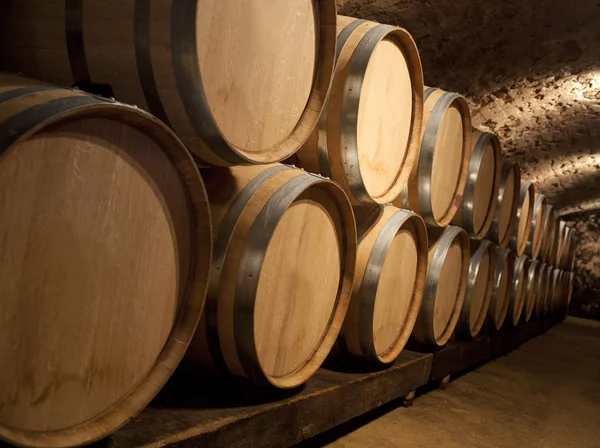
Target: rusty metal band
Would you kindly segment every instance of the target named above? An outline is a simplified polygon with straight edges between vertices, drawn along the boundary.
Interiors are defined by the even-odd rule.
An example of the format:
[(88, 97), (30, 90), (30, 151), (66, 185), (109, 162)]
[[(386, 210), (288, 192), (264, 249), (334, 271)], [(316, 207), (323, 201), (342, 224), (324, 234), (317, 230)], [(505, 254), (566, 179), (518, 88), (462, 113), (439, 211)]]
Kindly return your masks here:
[(543, 215), (542, 211), (545, 206), (545, 196), (542, 194), (537, 194), (535, 198), (532, 215), (532, 218), (529, 236), (527, 243), (526, 252), (533, 260), (537, 259), (540, 251), (540, 246), (541, 234), (543, 223)]
[[(328, 98), (325, 103), (322, 114), (317, 123), (317, 156), (320, 173), (325, 176), (331, 177), (331, 170), (329, 162), (328, 148), (327, 129), (328, 111), (330, 99)], [(339, 34), (337, 38), (336, 55), (335, 61), (336, 65), (340, 55), (347, 41), (353, 32), (362, 24), (366, 22), (365, 20), (356, 20), (346, 26)]]
[[(486, 234), (494, 211), (489, 204), (481, 229), (475, 229), (474, 218), (475, 197), (476, 185), (484, 154), (487, 145), (491, 139), (494, 146), (498, 143), (492, 139), (497, 137), (493, 134), (485, 132), (481, 134), (473, 148), (467, 176), (467, 180), (462, 205), (462, 218), (463, 228), (472, 236), (478, 238)], [(498, 148), (494, 147), (494, 162), (495, 166), (499, 161), (498, 152)], [(492, 190), (493, 195), (498, 185), (498, 179), (494, 175)]]
[(454, 101), (460, 97), (457, 93), (445, 92), (439, 99), (433, 108), (425, 129), (418, 165), (418, 190), (419, 206), (421, 214), (427, 223), (433, 225), (438, 225), (433, 218), (433, 209), (431, 199), (431, 187), (434, 155), (438, 137), (439, 131), (445, 115), (448, 109)]
[(76, 96), (56, 99), (43, 103), (38, 104), (27, 109), (12, 116), (0, 124), (0, 156), (23, 136), (47, 120), (58, 118), (58, 116), (64, 113), (98, 104), (104, 104), (104, 101), (100, 98), (88, 95), (80, 95)]
[(527, 323), (531, 318), (535, 306), (537, 291), (537, 273), (539, 269), (539, 261), (535, 260), (531, 260), (528, 267), (526, 276), (525, 281), (525, 290), (526, 294), (525, 299), (525, 312), (522, 320)]
[(195, 132), (218, 157), (233, 165), (247, 165), (250, 163), (233, 151), (220, 132), (212, 114), (205, 93), (198, 58), (198, 45), (196, 33), (198, 8), (199, 2), (195, 0), (179, 0), (172, 1), (171, 18), (171, 38), (172, 62), (180, 98), (182, 102), (188, 118)]
[[(523, 181), (520, 188), (519, 200), (516, 213), (517, 232), (513, 232), (509, 245), (518, 255), (526, 252), (529, 241), (529, 233), (527, 232), (522, 236), (526, 239), (523, 241), (519, 241), (518, 234), (518, 230), (522, 217), (525, 219), (529, 219), (529, 228), (531, 229), (533, 216), (534, 204), (533, 200), (535, 192), (533, 183), (528, 181)], [(525, 211), (526, 215), (523, 215), (523, 204), (528, 194), (529, 198), (528, 210)]]
[[(486, 253), (490, 254), (488, 277), (493, 274), (493, 256), (491, 256), (493, 250), (493, 246), (491, 242), (487, 240), (481, 240), (480, 244), (471, 257), (469, 265), (469, 270), (465, 297), (459, 318), (459, 323), (456, 329), (460, 335), (469, 338), (473, 338), (480, 331), (486, 318), (481, 319), (481, 313), (487, 314), (486, 302), (488, 307), (491, 293), (491, 288), (487, 287), (484, 294), (484, 299), (482, 303), (482, 308), (477, 319), (478, 326), (471, 331), (471, 305), (474, 298), (475, 288), (479, 276), (480, 266), (484, 256)], [(490, 282), (486, 278), (486, 284)]]
[(374, 342), (374, 320), (375, 302), (380, 278), (386, 258), (396, 235), (402, 227), (411, 217), (415, 216), (414, 213), (400, 210), (393, 214), (382, 228), (373, 245), (358, 294), (359, 304), (358, 322), (359, 340), (361, 351), (364, 355), (372, 360), (377, 361), (379, 357)]
[[(518, 324), (523, 308), (524, 300), (520, 300), (525, 293), (525, 289), (522, 282), (525, 282), (525, 264), (528, 258), (525, 254), (517, 258), (514, 264), (512, 285), (509, 285), (510, 289), (510, 294), (509, 313), (512, 318), (511, 323), (515, 325)], [(521, 297), (518, 296), (519, 288), (521, 289)], [(521, 280), (521, 273), (523, 273), (523, 277)]]
[[(463, 235), (464, 239), (469, 239), (463, 229), (453, 226), (449, 226), (444, 230), (443, 234), (439, 239), (429, 266), (425, 282), (422, 304), (421, 314), (421, 327), (425, 340), (434, 345), (437, 345), (434, 326), (434, 318), (435, 304), (439, 280), (442, 269), (449, 250), (455, 240)], [(446, 333), (449, 328), (445, 328), (442, 334)], [(451, 324), (452, 316), (447, 324)]]
[(65, 0), (65, 28), (68, 57), (73, 78), (75, 84), (87, 84), (91, 83), (90, 76), (85, 49), (83, 31), (83, 16), (84, 0)]
[(342, 109), (344, 113), (341, 118), (341, 148), (345, 149), (341, 153), (341, 158), (346, 180), (351, 193), (359, 202), (368, 203), (374, 202), (364, 186), (358, 156), (357, 130), (360, 95), (364, 79), (364, 75), (373, 52), (382, 39), (397, 27), (386, 25), (378, 25), (367, 32), (358, 44), (349, 64), (349, 71), (344, 86), (344, 94), (342, 100)]
[(221, 350), (218, 332), (218, 305), (223, 269), (233, 234), (242, 213), (254, 194), (269, 180), (279, 173), (290, 168), (284, 165), (276, 165), (262, 172), (248, 183), (233, 201), (223, 219), (219, 230), (214, 242), (212, 265), (209, 277), (209, 283), (204, 310), (206, 314), (206, 336), (210, 353), (215, 364), (224, 371), (228, 370)]
[(0, 94), (0, 104), (11, 100), (20, 97), (22, 97), (44, 91), (57, 90), (63, 90), (59, 87), (50, 85), (33, 85), (35, 86), (30, 86), (18, 88), (1, 93)]
[[(497, 260), (494, 277), (494, 284), (491, 297), (490, 306), (488, 314), (494, 328), (498, 330), (503, 326), (508, 312), (509, 302), (506, 298), (499, 297), (499, 289), (503, 275), (503, 271), (505, 264), (509, 262), (509, 258), (513, 252), (510, 249), (506, 248), (504, 249), (500, 249)], [(514, 266), (514, 261), (513, 266), (509, 266), (507, 273), (509, 277), (507, 281), (508, 285), (507, 288), (511, 288), (510, 287)], [(498, 301), (504, 299), (503, 306), (498, 316), (496, 311), (498, 305)], [(506, 295), (511, 292), (506, 291)]]
[[(306, 174), (294, 178), (285, 183), (267, 202), (253, 223), (249, 233), (244, 251), (241, 258), (236, 283), (234, 301), (234, 336), (238, 357), (246, 375), (258, 383), (267, 384), (268, 380), (260, 365), (254, 335), (255, 312), (256, 296), (260, 275), (268, 246), (275, 230), (284, 213), (300, 194), (312, 185), (323, 181), (322, 177)], [(340, 280), (336, 297), (339, 297), (343, 282)], [(340, 272), (340, 279), (343, 278), (344, 272)]]
[(154, 70), (151, 51), (151, 0), (135, 0), (134, 23), (134, 44), (135, 54), (138, 76), (144, 96), (150, 112), (170, 127), (171, 126), (159, 93), (154, 74)]

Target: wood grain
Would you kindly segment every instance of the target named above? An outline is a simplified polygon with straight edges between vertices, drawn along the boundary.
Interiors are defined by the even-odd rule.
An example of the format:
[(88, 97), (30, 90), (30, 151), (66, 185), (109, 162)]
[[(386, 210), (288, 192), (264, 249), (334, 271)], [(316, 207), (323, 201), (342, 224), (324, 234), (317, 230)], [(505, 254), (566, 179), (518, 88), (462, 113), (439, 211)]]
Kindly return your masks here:
[[(171, 375), (185, 351), (200, 317), (206, 289), (212, 239), (205, 190), (194, 162), (179, 140), (154, 118), (131, 107), (92, 98), (80, 92), (41, 85), (22, 78), (0, 75), (0, 91), (16, 95), (0, 104), (0, 133), (9, 146), (0, 148), (1, 207), (7, 214), (0, 227), (0, 263), (4, 266), (0, 278), (4, 291), (0, 300), (0, 358), (8, 368), (0, 369), (0, 436), (18, 444), (41, 446), (69, 446), (87, 443), (109, 434), (144, 407)], [(15, 138), (14, 143), (4, 138), (7, 128)]]

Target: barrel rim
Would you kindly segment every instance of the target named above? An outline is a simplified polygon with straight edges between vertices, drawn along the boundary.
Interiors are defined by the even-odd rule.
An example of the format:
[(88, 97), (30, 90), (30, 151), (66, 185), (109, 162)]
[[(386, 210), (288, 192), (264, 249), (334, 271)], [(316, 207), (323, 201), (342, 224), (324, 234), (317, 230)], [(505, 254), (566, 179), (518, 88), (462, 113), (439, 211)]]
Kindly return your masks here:
[[(510, 240), (510, 247), (516, 252), (517, 256), (522, 256), (526, 251), (529, 240), (529, 236), (531, 231), (534, 205), (533, 197), (534, 199), (535, 192), (535, 188), (532, 182), (528, 181), (522, 181), (520, 189), (520, 194), (516, 214), (516, 230), (513, 234)], [(526, 223), (526, 228), (523, 237), (520, 241), (518, 235), (518, 228), (519, 228), (523, 212), (523, 204), (528, 193), (529, 195), (529, 201), (527, 215), (525, 215)]]
[[(469, 239), (467, 233), (461, 228), (454, 226), (449, 226), (443, 230), (438, 242), (427, 273), (423, 296), (422, 309), (419, 315), (423, 317), (420, 327), (423, 333), (424, 340), (431, 344), (438, 346), (442, 346), (446, 344), (450, 338), (458, 321), (462, 307), (467, 286), (470, 258)], [(450, 318), (445, 328), (440, 337), (436, 338), (434, 328), (434, 310), (437, 297), (438, 282), (448, 251), (455, 241), (459, 241), (463, 257), (456, 301)]]
[(498, 199), (493, 221), (490, 230), (490, 235), (495, 242), (502, 248), (506, 248), (515, 230), (517, 222), (516, 217), (517, 206), (519, 202), (520, 188), (514, 188), (511, 211), (507, 228), (504, 235), (500, 235), (498, 226), (502, 207), (505, 195), (506, 182), (511, 171), (513, 171), (515, 186), (521, 185), (520, 174), (521, 176), (519, 165), (508, 161), (504, 161), (501, 174), (501, 178), (498, 193)]
[[(187, 299), (181, 303), (179, 312), (168, 339), (151, 369), (131, 391), (96, 416), (72, 427), (41, 432), (17, 429), (0, 424), (0, 437), (17, 444), (51, 448), (68, 445), (72, 446), (90, 443), (101, 439), (124, 425), (150, 402), (170, 377), (183, 357), (195, 332), (204, 306), (212, 246), (212, 232), (207, 194), (197, 166), (181, 140), (159, 120), (141, 109), (111, 100), (84, 93), (75, 89), (57, 87), (57, 89), (71, 91), (75, 94), (95, 99), (97, 103), (71, 108), (39, 122), (17, 138), (6, 150), (27, 139), (46, 128), (63, 122), (69, 118), (117, 118), (159, 142), (178, 173), (188, 196), (190, 212), (194, 219), (192, 235), (193, 250), (190, 266), (189, 280), (182, 295)], [(25, 81), (29, 78), (14, 76)]]
[[(179, 95), (183, 100), (188, 119), (195, 131), (214, 155), (223, 161), (223, 166), (273, 163), (286, 159), (295, 153), (309, 137), (316, 126), (325, 104), (334, 74), (337, 10), (337, 6), (334, 0), (322, 0), (314, 4), (318, 6), (319, 36), (319, 49), (315, 63), (315, 70), (311, 92), (302, 114), (290, 135), (282, 141), (268, 148), (264, 148), (259, 152), (246, 150), (230, 143), (219, 128), (210, 109), (204, 90), (198, 57), (196, 19), (198, 5), (194, 2), (183, 1), (174, 3), (171, 20), (172, 46), (176, 83), (180, 92), (194, 92), (193, 95)], [(205, 163), (202, 151), (194, 151), (194, 155)]]
[[(438, 99), (425, 126), (422, 139), (421, 149), (418, 159), (416, 178), (416, 191), (418, 198), (418, 211), (428, 225), (443, 227), (449, 225), (456, 214), (465, 189), (472, 145), (471, 113), (466, 99), (461, 94), (450, 92), (445, 93)], [(454, 199), (440, 219), (434, 216), (431, 196), (433, 164), (438, 133), (447, 111), (451, 105), (457, 106), (461, 113), (463, 129), (463, 145), (459, 177), (454, 194)]]
[[(390, 217), (381, 230), (374, 243), (365, 269), (365, 273), (358, 293), (359, 305), (358, 321), (359, 337), (359, 343), (362, 352), (368, 359), (386, 364), (393, 362), (399, 355), (406, 344), (415, 324), (421, 305), (427, 267), (427, 234), (425, 224), (421, 217), (410, 211), (399, 209)], [(410, 301), (409, 310), (396, 339), (384, 353), (378, 353), (375, 347), (374, 336), (374, 314), (380, 277), (391, 246), (399, 231), (405, 229), (405, 225), (410, 223), (414, 229), (414, 238), (418, 253), (415, 282)]]
[[(352, 208), (346, 195), (337, 184), (321, 176), (306, 172), (288, 181), (271, 196), (253, 223), (240, 260), (234, 296), (233, 311), (234, 338), (238, 357), (246, 375), (259, 384), (270, 385), (283, 389), (293, 388), (303, 383), (316, 372), (331, 350), (339, 333), (349, 305), (354, 274), (357, 245), (356, 230)], [(266, 373), (258, 357), (255, 338), (247, 335), (254, 335), (254, 310), (261, 266), (272, 236), (279, 222), (289, 207), (302, 193), (312, 187), (325, 188), (337, 199), (337, 210), (344, 221), (353, 224), (341, 226), (345, 234), (339, 235), (345, 254), (345, 263), (341, 272), (335, 304), (332, 309), (328, 326), (312, 355), (300, 366), (293, 371), (283, 376), (276, 376)]]
[(538, 277), (540, 266), (540, 261), (529, 259), (528, 262), (527, 272), (525, 284), (526, 296), (525, 312), (522, 319), (525, 322), (529, 322), (532, 316), (535, 306), (538, 287), (537, 277)]
[(510, 321), (514, 327), (517, 325), (521, 317), (525, 303), (524, 304), (525, 285), (522, 283), (526, 283), (526, 275), (525, 268), (529, 258), (525, 254), (517, 257), (514, 265), (513, 280), (512, 284), (510, 286), (510, 293), (509, 314), (511, 317)]
[[(471, 240), (471, 244), (478, 244), (477, 248), (471, 256), (469, 267), (469, 271), (467, 287), (457, 329), (457, 333), (469, 339), (474, 339), (480, 332), (486, 320), (490, 304), (496, 261), (496, 254), (495, 245), (490, 241), (484, 239), (475, 243)], [(489, 264), (488, 273), (482, 306), (480, 310), (474, 326), (471, 326), (471, 305), (476, 283), (478, 279), (481, 262), (485, 253), (487, 253), (489, 258)]]
[[(461, 223), (463, 228), (472, 236), (476, 238), (483, 238), (488, 232), (491, 227), (497, 202), (497, 191), (499, 187), (499, 180), (502, 163), (501, 158), (501, 145), (499, 139), (495, 134), (474, 129), (473, 132), (480, 132), (481, 134), (475, 143), (471, 153), (471, 157), (469, 165), (467, 179), (461, 205), (462, 211), (457, 213), (461, 215)], [(473, 219), (475, 194), (475, 188), (485, 149), (488, 142), (492, 145), (494, 156), (495, 170), (492, 188), (492, 197), (485, 216), (482, 226), (477, 230), (475, 227)]]
[[(514, 266), (516, 259), (514, 252), (508, 248), (499, 248), (496, 268), (495, 266), (494, 284), (488, 316), (493, 328), (500, 330), (505, 323), (510, 303), (510, 293), (514, 272)], [(502, 298), (498, 296), (500, 284), (503, 279), (504, 264), (508, 264), (507, 274), (507, 289), (504, 297)], [(496, 313), (497, 302), (502, 299), (502, 307), (499, 316)]]
[[(404, 185), (408, 180), (417, 156), (419, 143), (418, 139), (423, 123), (423, 97), (424, 85), (421, 61), (415, 41), (406, 29), (389, 25), (378, 24), (364, 34), (350, 58), (348, 75), (344, 81), (343, 94), (341, 101), (341, 108), (344, 112), (341, 117), (340, 128), (340, 145), (346, 156), (342, 158), (342, 166), (348, 187), (352, 195), (358, 202), (366, 204), (375, 202), (382, 204), (390, 203), (398, 197)], [(410, 131), (405, 154), (398, 173), (392, 184), (384, 194), (374, 197), (369, 194), (364, 184), (358, 157), (358, 121), (361, 96), (364, 77), (375, 48), (382, 41), (391, 37), (405, 56), (411, 77), (412, 87), (412, 102), (413, 110)], [(346, 29), (354, 25), (358, 20), (347, 25)]]

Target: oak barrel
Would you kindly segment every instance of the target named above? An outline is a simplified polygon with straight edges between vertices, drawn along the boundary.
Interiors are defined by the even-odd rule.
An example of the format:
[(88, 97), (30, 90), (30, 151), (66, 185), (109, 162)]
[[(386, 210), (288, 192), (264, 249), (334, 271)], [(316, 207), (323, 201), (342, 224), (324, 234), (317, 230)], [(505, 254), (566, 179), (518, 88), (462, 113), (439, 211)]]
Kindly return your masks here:
[(534, 311), (538, 293), (538, 278), (540, 271), (541, 263), (537, 260), (529, 260), (526, 266), (525, 280), (524, 287), (525, 288), (524, 297), (525, 305), (521, 320), (528, 323), (532, 316)]
[(516, 212), (516, 231), (514, 232), (510, 241), (510, 246), (519, 257), (525, 254), (530, 234), (533, 217), (535, 190), (533, 183), (525, 181), (521, 183), (519, 199)]
[(0, 225), (0, 365), (0, 437), (17, 445), (44, 447), (79, 446), (103, 438), (125, 423), (150, 402), (180, 362), (192, 337), (204, 305), (211, 254), (211, 225), (206, 193), (196, 165), (179, 139), (157, 119), (138, 109), (73, 90), (65, 89), (10, 75), (0, 74), (0, 208), (3, 216)]
[(574, 272), (569, 272), (568, 275), (568, 287), (567, 292), (568, 290), (567, 299), (567, 305), (566, 303), (567, 311), (570, 304), (573, 292), (574, 286), (574, 279), (575, 275)]
[(399, 194), (402, 187), (407, 181), (417, 154), (423, 118), (423, 76), (420, 59), (415, 42), (407, 31), (401, 28), (338, 15), (338, 38), (337, 61), (334, 78), (328, 102), (316, 129), (297, 155), (303, 168), (330, 177), (341, 185), (355, 205), (374, 203), (384, 204), (392, 202)]
[(411, 173), (408, 183), (408, 199), (412, 210), (421, 215), (428, 225), (443, 227), (451, 222), (458, 210), (465, 188), (472, 147), (472, 134), (470, 110), (466, 101), (462, 96), (434, 88), (425, 88), (424, 117), (420, 151)]
[(463, 338), (472, 339), (476, 337), (480, 332), (485, 322), (490, 303), (492, 290), (493, 286), (497, 252), (495, 245), (487, 240), (471, 240), (471, 255), (469, 268), (468, 281), (465, 297), (456, 329), (457, 335)]
[(557, 264), (561, 269), (565, 270), (569, 269), (569, 251), (571, 247), (571, 241), (573, 237), (574, 233), (573, 228), (567, 225), (566, 224), (563, 233), (563, 240), (562, 247), (559, 259)]
[(421, 304), (427, 268), (427, 256), (428, 252), (426, 227), (421, 218), (414, 213), (391, 206), (377, 207), (360, 219), (357, 215), (358, 238), (358, 246), (356, 274), (350, 306), (340, 336), (340, 345), (347, 353), (363, 357), (374, 362), (389, 363), (396, 359), (404, 347), (414, 327)]
[(542, 311), (544, 316), (548, 315), (550, 313), (552, 301), (553, 293), (552, 276), (554, 267), (550, 265), (547, 265), (543, 274), (545, 279), (546, 285), (546, 293), (544, 298), (543, 307)]
[(496, 206), (502, 163), (500, 143), (496, 135), (474, 129), (472, 135), (473, 148), (470, 160), (467, 180), (461, 205), (452, 222), (456, 225), (464, 228), (471, 237), (478, 238), (483, 238), (488, 232), (492, 223)]
[(525, 302), (525, 294), (526, 290), (525, 286), (528, 264), (528, 256), (522, 255), (516, 259), (514, 266), (513, 278), (512, 283), (510, 286), (510, 301), (508, 315), (508, 320), (512, 325), (517, 326), (523, 313)]
[(552, 293), (550, 301), (550, 314), (556, 314), (562, 306), (562, 300), (563, 294), (561, 282), (561, 270), (557, 268), (552, 269), (551, 281), (552, 289)]
[(333, 182), (322, 177), (280, 164), (259, 166), (214, 168), (201, 172), (206, 184), (215, 232), (215, 247), (206, 305), (201, 322), (186, 356), (183, 368), (186, 372), (230, 373), (247, 378), (256, 383), (283, 388), (293, 388), (305, 382), (319, 367), (330, 351), (341, 329), (351, 296), (356, 257), (356, 232), (352, 209), (344, 192)]
[(546, 269), (548, 265), (542, 262), (539, 269), (538, 280), (538, 293), (534, 312), (536, 318), (542, 317), (544, 314), (544, 304), (545, 300), (549, 287), (547, 280)]
[(469, 239), (465, 231), (457, 227), (451, 226), (444, 229), (438, 228), (428, 228), (429, 251), (428, 256), (428, 269), (425, 283), (422, 306), (412, 336), (420, 344), (430, 346), (444, 346), (450, 338), (457, 324), (464, 298), (468, 281), (470, 254)]
[(535, 198), (532, 213), (532, 217), (529, 235), (526, 247), (526, 254), (533, 259), (540, 259), (542, 258), (540, 253), (542, 245), (544, 232), (544, 218), (546, 206), (546, 199), (543, 194), (535, 193)]
[(21, 72), (49, 82), (102, 92), (149, 111), (173, 128), (199, 160), (206, 164), (222, 166), (275, 162), (289, 157), (306, 141), (316, 124), (325, 102), (333, 74), (336, 39), (336, 5), (334, 0), (278, 2), (267, 0), (159, 0), (150, 1), (118, 0), (89, 1), (75, 0), (20, 0), (0, 3), (0, 65), (2, 69)]
[(492, 328), (496, 330), (500, 330), (506, 321), (510, 304), (510, 297), (514, 274), (514, 268), (516, 260), (515, 254), (511, 249), (499, 249), (496, 264), (494, 268), (494, 282), (488, 315)]
[(553, 205), (547, 205), (544, 214), (544, 231), (541, 250), (543, 261), (549, 264), (553, 264), (552, 255), (555, 243), (555, 238), (557, 230), (557, 217)]
[(514, 163), (505, 161), (502, 168), (500, 183), (498, 192), (497, 203), (493, 221), (490, 229), (489, 238), (503, 248), (507, 247), (517, 227), (517, 218), (516, 214), (519, 201), (521, 180), (520, 182), (520, 166)]

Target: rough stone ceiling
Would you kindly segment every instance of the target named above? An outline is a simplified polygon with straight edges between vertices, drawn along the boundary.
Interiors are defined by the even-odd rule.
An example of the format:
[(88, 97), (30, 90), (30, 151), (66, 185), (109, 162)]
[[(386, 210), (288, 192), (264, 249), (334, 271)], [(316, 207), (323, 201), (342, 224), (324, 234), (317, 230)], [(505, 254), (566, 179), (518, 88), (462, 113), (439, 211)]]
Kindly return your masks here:
[(500, 136), (507, 157), (520, 163), (524, 178), (532, 180), (564, 214), (585, 212), (600, 209), (600, 154), (598, 150), (600, 131), (600, 40), (600, 0), (339, 0), (340, 13), (404, 27), (414, 36), (421, 54), (426, 84), (463, 93), (470, 102), (475, 126), (494, 132)]

